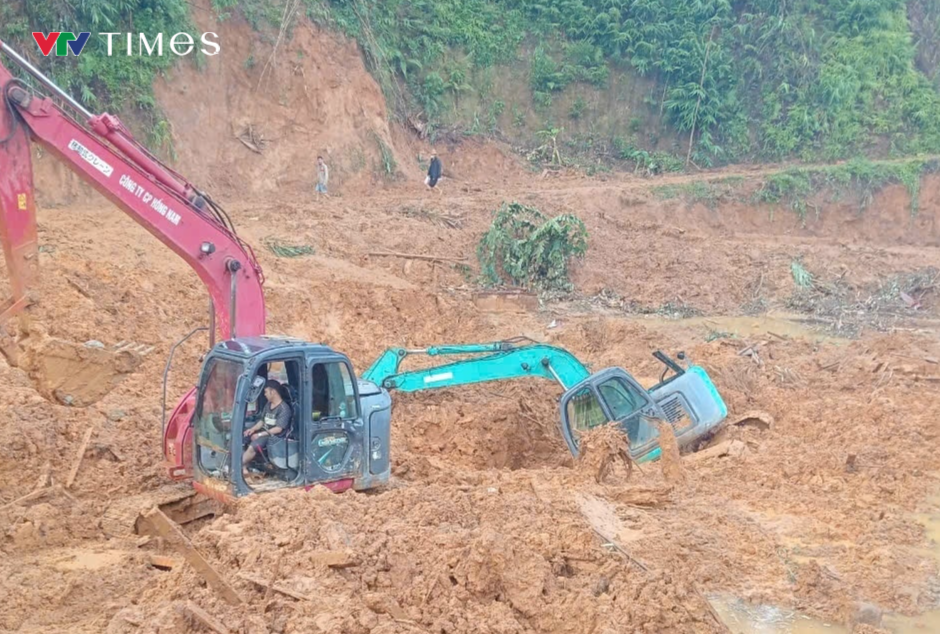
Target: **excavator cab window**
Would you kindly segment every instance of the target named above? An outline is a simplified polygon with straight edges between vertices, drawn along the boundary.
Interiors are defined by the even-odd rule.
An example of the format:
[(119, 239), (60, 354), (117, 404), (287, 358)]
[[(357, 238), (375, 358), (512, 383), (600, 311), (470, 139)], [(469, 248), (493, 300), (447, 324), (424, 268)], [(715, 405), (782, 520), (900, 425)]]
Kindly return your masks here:
[(198, 458), (201, 467), (208, 472), (220, 469), (228, 460), (231, 434), (232, 416), (235, 405), (235, 396), (238, 379), (243, 371), (243, 364), (222, 358), (216, 358), (211, 360), (206, 372), (198, 407), (194, 421), (194, 434), (196, 443), (199, 447)]
[(359, 413), (352, 382), (352, 376), (347, 365), (341, 362), (314, 363), (311, 371), (312, 391), (312, 405), (311, 418), (315, 421), (323, 419), (338, 418), (345, 420), (357, 418)]
[(312, 398), (311, 420), (315, 426), (311, 436), (311, 458), (318, 469), (328, 474), (343, 467), (350, 446), (350, 438), (346, 431), (337, 428), (329, 421), (346, 421), (358, 418), (359, 410), (350, 367), (345, 363), (338, 361), (315, 363), (311, 368)]
[[(301, 394), (301, 359), (274, 359), (259, 366), (255, 378), (263, 381), (276, 380), (281, 385), (280, 396), (291, 407), (291, 430), (284, 436), (280, 436), (270, 439), (262, 451), (257, 452), (249, 464), (245, 465), (249, 472), (254, 472), (248, 485), (254, 491), (278, 488), (293, 483), (297, 478), (300, 471), (298, 424), (300, 420), (299, 411), (302, 403)], [(245, 405), (244, 429), (249, 428), (258, 423), (267, 403), (263, 388), (253, 402), (254, 390), (249, 390), (249, 401)]]
[(573, 428), (579, 431), (586, 431), (609, 421), (608, 420), (593, 390), (589, 387), (584, 387), (572, 396), (567, 405), (567, 418)]
[(648, 403), (648, 399), (638, 390), (617, 376), (599, 384), (598, 389), (615, 420), (620, 420), (636, 412)]
[(641, 410), (648, 406), (650, 401), (638, 388), (620, 377), (613, 377), (599, 384), (598, 390), (614, 419), (621, 423), (629, 438), (631, 446), (635, 447), (644, 445), (658, 433), (656, 429), (643, 420)]

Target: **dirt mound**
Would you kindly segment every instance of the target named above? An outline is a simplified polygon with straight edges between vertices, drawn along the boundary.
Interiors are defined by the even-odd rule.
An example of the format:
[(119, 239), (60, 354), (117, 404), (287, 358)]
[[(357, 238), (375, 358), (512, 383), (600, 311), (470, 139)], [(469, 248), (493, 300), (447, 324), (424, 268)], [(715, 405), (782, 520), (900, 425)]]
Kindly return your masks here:
[[(246, 577), (269, 583), (274, 569), (279, 570), (265, 620), (282, 624), (283, 632), (345, 631), (350, 632), (398, 631), (407, 626), (450, 632), (617, 631), (720, 632), (693, 586), (670, 575), (640, 571), (614, 553), (605, 552), (593, 531), (567, 496), (533, 497), (524, 480), (497, 478), (459, 492), (435, 486), (402, 488), (375, 496), (348, 493), (336, 496), (321, 489), (247, 501), (232, 515), (216, 520), (197, 534), (193, 542), (230, 573), (249, 602), (244, 608), (224, 608), (190, 570), (168, 573), (165, 583), (149, 592), (134, 612), (135, 621), (145, 622), (171, 612), (169, 605), (184, 596), (192, 596), (208, 610), (226, 614), (225, 623), (234, 629), (254, 623), (265, 588)], [(118, 616), (111, 622), (111, 632), (132, 631)]]

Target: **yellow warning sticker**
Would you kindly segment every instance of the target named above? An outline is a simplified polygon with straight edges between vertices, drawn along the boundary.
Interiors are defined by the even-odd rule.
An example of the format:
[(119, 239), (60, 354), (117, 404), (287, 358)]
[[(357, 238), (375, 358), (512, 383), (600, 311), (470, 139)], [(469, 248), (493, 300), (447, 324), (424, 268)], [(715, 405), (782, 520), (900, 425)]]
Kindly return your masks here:
[(19, 210), (27, 210), (27, 195), (24, 193), (19, 193), (18, 196), (18, 206)]

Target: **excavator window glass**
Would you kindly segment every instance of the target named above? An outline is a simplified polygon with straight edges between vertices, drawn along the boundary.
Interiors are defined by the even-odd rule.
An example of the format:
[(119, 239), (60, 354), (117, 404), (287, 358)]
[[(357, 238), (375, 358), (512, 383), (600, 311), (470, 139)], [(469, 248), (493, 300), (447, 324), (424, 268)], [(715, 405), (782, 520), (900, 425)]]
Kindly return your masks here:
[(235, 395), (238, 378), (243, 370), (242, 363), (218, 358), (211, 360), (201, 398), (201, 403), (194, 425), (195, 442), (201, 447), (199, 459), (204, 468), (211, 469), (217, 468), (228, 457), (232, 415), (235, 404)]
[(329, 418), (352, 419), (357, 418), (359, 414), (352, 379), (352, 374), (346, 364), (342, 362), (315, 363), (312, 368), (312, 420), (319, 420)]
[(598, 389), (612, 414), (615, 420), (620, 420), (633, 414), (644, 406), (647, 400), (643, 394), (633, 386), (627, 383), (620, 378), (614, 377), (600, 384)]
[(576, 430), (585, 431), (607, 422), (607, 418), (603, 411), (597, 398), (592, 389), (587, 386), (579, 390), (567, 403), (567, 413), (569, 422)]

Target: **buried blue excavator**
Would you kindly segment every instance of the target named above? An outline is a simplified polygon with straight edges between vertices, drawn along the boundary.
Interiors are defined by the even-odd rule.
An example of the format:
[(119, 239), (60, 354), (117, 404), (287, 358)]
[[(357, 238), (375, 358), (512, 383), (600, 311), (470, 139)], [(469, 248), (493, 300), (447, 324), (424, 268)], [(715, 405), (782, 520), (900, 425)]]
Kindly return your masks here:
[[(521, 337), (492, 343), (437, 346), (423, 349), (392, 348), (385, 351), (360, 378), (385, 390), (410, 392), (529, 377), (538, 377), (556, 381), (565, 391), (559, 402), (562, 434), (572, 454), (578, 456), (578, 435), (599, 425), (615, 421), (629, 437), (631, 455), (636, 462), (658, 459), (660, 452), (656, 420), (668, 421), (672, 426), (681, 449), (715, 429), (727, 416), (727, 408), (706, 371), (698, 365), (681, 366), (658, 349), (653, 354), (665, 367), (658, 383), (647, 390), (623, 368), (611, 367), (592, 373), (578, 359), (564, 349)], [(451, 363), (409, 371), (400, 371), (401, 364), (407, 357), (416, 355), (443, 357), (463, 355), (468, 357)], [(681, 362), (686, 356), (679, 352), (678, 358)]]

